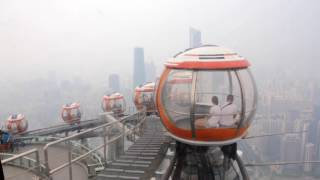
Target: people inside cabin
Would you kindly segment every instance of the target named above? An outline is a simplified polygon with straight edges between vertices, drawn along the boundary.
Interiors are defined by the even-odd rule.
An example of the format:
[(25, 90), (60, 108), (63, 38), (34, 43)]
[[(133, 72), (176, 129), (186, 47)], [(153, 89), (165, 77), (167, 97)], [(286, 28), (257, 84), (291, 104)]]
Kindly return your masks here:
[(214, 128), (219, 127), (219, 122), (221, 118), (221, 107), (217, 104), (219, 104), (219, 101), (217, 96), (212, 96), (211, 101), (213, 105), (211, 107), (209, 111), (210, 112), (209, 116), (204, 118), (198, 119), (195, 122), (195, 124), (196, 128), (200, 129), (209, 128)]
[(77, 113), (76, 117), (79, 118), (81, 118), (81, 113), (79, 109), (77, 109), (76, 113)]
[(237, 107), (234, 103), (234, 96), (230, 94), (227, 96), (226, 103), (222, 106), (221, 107), (221, 118), (219, 122), (219, 126), (222, 127), (231, 127), (235, 125), (236, 125), (237, 121), (236, 117), (237, 115)]
[(150, 100), (149, 96), (147, 94), (143, 94), (142, 98), (143, 100), (143, 104), (148, 104)]
[(122, 104), (123, 103), (119, 102), (119, 100), (115, 100), (114, 102), (113, 100), (113, 105), (111, 111), (113, 111), (115, 113), (121, 113), (122, 109)]
[(17, 119), (18, 115), (17, 114), (13, 114), (11, 117), (11, 119)]
[(221, 118), (221, 107), (217, 104), (219, 104), (218, 97), (216, 96), (212, 96), (211, 101), (213, 105), (212, 106), (210, 109), (210, 115), (206, 126), (209, 127), (217, 127), (219, 126), (219, 122)]

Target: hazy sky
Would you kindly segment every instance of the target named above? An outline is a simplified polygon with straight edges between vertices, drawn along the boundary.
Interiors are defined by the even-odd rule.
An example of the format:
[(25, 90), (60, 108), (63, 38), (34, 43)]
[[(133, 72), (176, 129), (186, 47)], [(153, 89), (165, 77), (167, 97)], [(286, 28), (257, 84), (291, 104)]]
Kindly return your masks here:
[(109, 73), (119, 73), (127, 76), (132, 75), (133, 47), (138, 46), (145, 48), (146, 61), (152, 60), (160, 68), (167, 58), (188, 47), (188, 28), (191, 26), (202, 31), (203, 44), (215, 44), (230, 47), (249, 59), (258, 71), (275, 66), (275, 70), (295, 71), (299, 74), (295, 67), (304, 67), (305, 72), (311, 72), (312, 67), (319, 67), (320, 56), (318, 52), (320, 47), (320, 22), (318, 18), (320, 14), (320, 0), (219, 0), (198, 1), (178, 0), (115, 0), (111, 1), (105, 0), (0, 0), (0, 76), (2, 80), (11, 79), (22, 79), (41, 76), (51, 70), (55, 70), (59, 74), (66, 74), (66, 76), (80, 76), (86, 80), (107, 79), (103, 76)]

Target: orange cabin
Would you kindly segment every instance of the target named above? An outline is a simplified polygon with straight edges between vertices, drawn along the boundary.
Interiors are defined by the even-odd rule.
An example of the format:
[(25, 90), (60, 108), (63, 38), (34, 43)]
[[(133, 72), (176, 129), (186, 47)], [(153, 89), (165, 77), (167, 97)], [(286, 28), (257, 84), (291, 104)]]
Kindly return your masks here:
[(154, 82), (150, 82), (143, 85), (139, 86), (135, 88), (134, 100), (134, 104), (135, 104), (137, 110), (140, 111), (145, 107), (147, 112), (155, 112), (156, 110), (154, 102), (155, 83)]
[(102, 104), (102, 108), (104, 112), (113, 112), (114, 114), (121, 115), (125, 112), (126, 108), (126, 105), (125, 100), (123, 95), (119, 93), (114, 93), (110, 95), (105, 95), (103, 98)]
[(71, 124), (80, 123), (81, 118), (82, 114), (80, 108), (80, 103), (73, 103), (69, 104), (63, 105), (62, 109), (62, 113), (61, 114), (62, 118), (66, 123)]
[(177, 55), (168, 61), (165, 65), (165, 69), (161, 76), (158, 86), (156, 96), (156, 105), (162, 122), (172, 137), (179, 141), (189, 144), (196, 145), (220, 145), (233, 143), (245, 136), (256, 110), (257, 100), (257, 94), (255, 82), (249, 69), (249, 62), (238, 54), (228, 49), (222, 47), (209, 45), (187, 50)]
[(25, 117), (24, 115), (20, 114), (14, 114), (10, 115), (6, 122), (5, 126), (8, 132), (13, 133), (11, 134), (16, 134), (24, 132), (28, 129), (28, 122)]

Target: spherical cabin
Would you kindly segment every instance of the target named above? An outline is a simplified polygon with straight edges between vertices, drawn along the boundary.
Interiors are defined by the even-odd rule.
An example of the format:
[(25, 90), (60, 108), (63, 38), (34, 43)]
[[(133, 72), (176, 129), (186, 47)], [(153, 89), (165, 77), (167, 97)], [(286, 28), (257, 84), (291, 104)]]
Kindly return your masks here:
[(66, 123), (71, 124), (80, 123), (81, 117), (80, 103), (70, 103), (72, 104), (67, 104), (63, 105), (61, 115), (62, 118)]
[(125, 100), (123, 95), (119, 93), (114, 93), (110, 95), (106, 95), (103, 97), (102, 108), (104, 112), (112, 112), (117, 115), (123, 115), (124, 111), (125, 113), (126, 105)]
[(28, 122), (24, 115), (22, 114), (11, 114), (7, 120), (5, 124), (5, 126), (8, 132), (13, 133), (11, 134), (16, 134), (24, 132), (28, 129)]
[(156, 111), (154, 101), (154, 100), (155, 83), (151, 82), (143, 85), (139, 86), (135, 88), (134, 100), (134, 104), (135, 104), (137, 110), (139, 111), (143, 110), (144, 106), (146, 108), (146, 112), (148, 113), (152, 113)]
[(255, 83), (249, 68), (249, 62), (244, 58), (232, 51), (222, 47), (209, 45), (187, 50), (176, 55), (165, 64), (165, 69), (161, 76), (157, 90), (156, 104), (162, 122), (172, 137), (181, 142), (193, 145), (224, 145), (233, 143), (245, 136), (256, 110), (257, 100), (257, 93)]

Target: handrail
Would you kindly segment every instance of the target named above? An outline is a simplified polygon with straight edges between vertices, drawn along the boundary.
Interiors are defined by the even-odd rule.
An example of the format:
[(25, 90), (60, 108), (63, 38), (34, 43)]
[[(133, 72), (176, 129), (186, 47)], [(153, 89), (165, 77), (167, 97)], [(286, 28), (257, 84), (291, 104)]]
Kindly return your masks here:
[[(62, 138), (61, 137), (47, 136), (48, 137), (38, 136), (33, 136), (29, 137), (24, 137), (19, 139), (22, 140), (28, 140), (41, 139), (45, 138), (44, 139), (43, 141), (29, 142), (33, 144), (39, 142), (43, 144), (48, 143), (48, 141), (58, 140)], [(90, 157), (90, 159), (98, 165), (103, 166), (103, 164), (102, 159), (103, 159), (102, 155), (97, 152), (95, 153), (93, 153)], [(75, 150), (80, 150), (82, 149), (86, 151), (84, 152), (90, 151), (90, 148), (80, 143), (74, 141), (70, 141), (73, 147), (75, 147), (79, 148)], [(1, 156), (1, 154), (5, 155), (4, 153), (0, 153)]]
[[(86, 153), (79, 156), (72, 160), (71, 160), (71, 164), (75, 162), (79, 161), (79, 160), (84, 158), (93, 152), (103, 147), (105, 145), (103, 144), (99, 146), (93, 149), (92, 149)], [(49, 174), (52, 174), (66, 167), (70, 164), (68, 161), (67, 163), (65, 163), (56, 168), (49, 171)], [(109, 140), (107, 144), (111, 143), (122, 137), (122, 134), (118, 136), (117, 137), (112, 139), (113, 140)]]
[[(5, 156), (9, 157), (12, 157), (16, 155), (17, 154), (5, 153), (0, 153), (0, 157), (7, 157)], [(32, 162), (34, 163), (38, 163), (36, 161), (36, 159), (31, 158), (27, 156), (26, 157), (22, 157), (22, 158)], [(45, 166), (41, 164), (40, 165), (42, 169), (45, 169)], [(13, 166), (14, 165), (21, 167), (18, 165), (17, 165), (13, 162)], [(11, 162), (12, 161), (6, 163), (7, 164), (11, 163), (9, 164), (12, 165)], [(24, 166), (22, 165), (21, 165), (22, 168)], [(3, 160), (9, 159), (7, 158)], [(14, 161), (15, 160), (11, 160), (13, 161)]]
[(48, 147), (62, 142), (69, 140), (84, 134), (94, 131), (101, 128), (109, 126), (113, 124), (121, 122), (122, 121), (114, 121), (112, 122), (111, 122), (104, 124), (103, 125), (92, 128), (79, 133), (71, 135), (72, 136), (68, 136), (64, 138), (62, 138), (58, 140), (51, 142), (47, 144), (42, 148), (45, 150), (47, 150)]
[[(65, 127), (66, 127), (71, 125), (64, 123), (58, 123), (60, 124), (55, 124), (49, 127), (38, 129), (33, 130), (21, 133), (16, 134), (19, 135), (21, 135), (33, 133), (38, 132), (49, 130), (51, 129)], [(80, 125), (82, 123), (87, 123), (92, 122), (98, 120), (98, 118), (92, 118), (94, 119), (83, 120), (85, 121), (80, 121)]]
[[(34, 143), (39, 142), (43, 144), (51, 140), (48, 139), (51, 139), (56, 140), (61, 139), (61, 137), (47, 136), (48, 137), (40, 136), (31, 136), (27, 137), (19, 138), (21, 140), (26, 140), (40, 138), (38, 139), (47, 138), (43, 141), (30, 142), (32, 143), (30, 144), (36, 144)], [(71, 142), (74, 147), (78, 146), (83, 149), (87, 151), (91, 150), (90, 149), (90, 148), (80, 143), (76, 142)], [(102, 164), (100, 155), (98, 152), (97, 154), (93, 154), (93, 157), (94, 155), (97, 160), (98, 160), (100, 164)], [(3, 154), (8, 154), (6, 153), (0, 153), (0, 155)]]
[[(18, 154), (6, 159), (2, 160), (1, 161), (2, 165), (7, 164), (17, 159), (22, 158), (27, 158), (27, 160), (33, 160), (31, 161), (35, 162), (35, 167), (32, 167), (35, 169), (35, 173), (39, 175), (43, 175), (41, 173), (41, 168), (43, 168), (44, 167), (40, 164), (39, 155), (39, 150), (35, 148), (30, 150), (29, 150), (22, 153)], [(35, 160), (30, 158), (24, 157), (29, 155), (31, 154), (35, 154)]]
[[(129, 131), (133, 131), (134, 130), (144, 122), (146, 118), (146, 116), (141, 116), (140, 115), (141, 113), (145, 115), (145, 112), (144, 112), (138, 112), (128, 117), (122, 118), (124, 119), (117, 120), (113, 117), (111, 115), (107, 114), (105, 115), (110, 119), (114, 119), (114, 121), (98, 126), (70, 136), (62, 138), (52, 142), (48, 143), (43, 147), (45, 164), (47, 171), (47, 175), (49, 176), (60, 170), (65, 167), (70, 166), (74, 163), (86, 157), (90, 154), (99, 149), (103, 147), (105, 147), (109, 144), (119, 139), (120, 138), (125, 136), (128, 131), (126, 130), (125, 125), (124, 123), (129, 120), (131, 119), (129, 118), (138, 115), (138, 118), (142, 117), (142, 120), (138, 123), (136, 124), (134, 128), (129, 130)], [(70, 157), (69, 158), (68, 162), (61, 165), (51, 170), (50, 170), (48, 158), (48, 148), (59, 143), (65, 142), (85, 134), (102, 128), (106, 131), (106, 128), (109, 127), (114, 124), (118, 124), (119, 123), (123, 123), (122, 130), (121, 134), (106, 142), (106, 141), (101, 145), (92, 149), (84, 154), (81, 155), (73, 159)], [(72, 179), (72, 171), (70, 167), (69, 170), (69, 178)], [(107, 136), (107, 133), (104, 133), (104, 136)], [(71, 154), (69, 151), (69, 157)]]
[(12, 157), (2, 160), (1, 161), (2, 164), (5, 164), (19, 158), (26, 156), (30, 154), (35, 153), (37, 157), (39, 154), (39, 150), (37, 149), (32, 149), (27, 151), (26, 151), (17, 155), (15, 155)]

